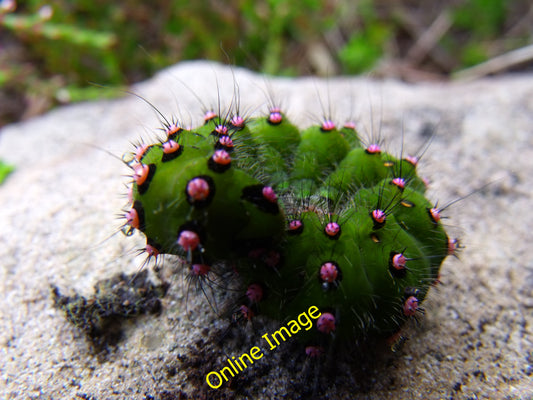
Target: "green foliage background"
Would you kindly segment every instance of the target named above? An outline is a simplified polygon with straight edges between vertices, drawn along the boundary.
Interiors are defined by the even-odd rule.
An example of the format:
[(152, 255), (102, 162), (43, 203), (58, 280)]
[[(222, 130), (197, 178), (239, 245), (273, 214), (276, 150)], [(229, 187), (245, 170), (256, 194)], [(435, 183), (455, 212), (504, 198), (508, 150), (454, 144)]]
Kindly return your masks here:
[[(531, 42), (531, 21), (523, 19), (533, 12), (528, 0), (454, 0), (448, 1), (370, 0), (195, 0), (152, 1), (128, 0), (116, 2), (101, 0), (80, 0), (26, 1), (0, 0), (0, 81), (0, 124), (33, 115), (58, 103), (116, 95), (119, 89), (149, 76), (162, 68), (183, 60), (196, 59), (210, 59), (246, 67), (270, 74), (294, 75), (311, 74), (355, 74), (377, 70), (386, 61), (410, 62), (406, 57), (417, 39), (411, 28), (426, 30), (440, 14), (445, 13), (450, 16), (452, 24), (437, 44), (447, 62), (437, 64), (427, 57), (417, 62), (414, 68), (442, 76)], [(523, 30), (512, 27), (523, 24)], [(92, 82), (106, 87), (93, 87)]]

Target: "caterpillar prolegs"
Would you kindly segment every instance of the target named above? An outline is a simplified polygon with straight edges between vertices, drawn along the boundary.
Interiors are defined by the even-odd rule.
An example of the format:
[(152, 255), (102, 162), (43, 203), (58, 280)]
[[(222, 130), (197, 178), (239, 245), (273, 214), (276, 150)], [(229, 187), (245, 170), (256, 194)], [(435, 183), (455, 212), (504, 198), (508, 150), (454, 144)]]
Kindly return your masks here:
[(149, 257), (171, 254), (181, 257), (194, 276), (207, 277), (215, 264), (231, 272), (241, 282), (242, 290), (235, 307), (240, 318), (250, 319), (260, 314), (286, 323), (311, 306), (318, 307), (320, 314), (313, 327), (300, 335), (309, 355), (316, 355), (333, 340), (337, 343), (352, 342), (372, 336), (388, 337), (395, 334), (407, 320), (422, 312), (421, 305), (430, 287), (437, 282), (442, 261), (456, 250), (458, 241), (449, 238), (440, 219), (442, 210), (425, 198), (425, 183), (417, 174), (418, 158), (395, 156), (383, 150), (379, 143), (363, 143), (353, 123), (349, 122), (340, 127), (328, 119), (304, 129), (296, 128), (279, 107), (272, 107), (264, 116), (246, 118), (233, 109), (225, 114), (206, 112), (203, 125), (191, 129), (174, 122), (165, 124), (163, 137), (155, 143), (138, 146), (126, 159), (132, 173), (128, 206), (124, 213), (126, 231), (138, 230), (146, 236), (145, 250)]

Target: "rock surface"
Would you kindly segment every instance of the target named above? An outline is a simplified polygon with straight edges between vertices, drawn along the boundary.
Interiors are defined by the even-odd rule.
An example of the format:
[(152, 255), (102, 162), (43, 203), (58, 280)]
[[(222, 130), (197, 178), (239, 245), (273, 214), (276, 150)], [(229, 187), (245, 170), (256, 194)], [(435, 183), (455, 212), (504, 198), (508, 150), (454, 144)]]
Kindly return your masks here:
[[(326, 379), (332, 383), (320, 394), (331, 399), (524, 399), (533, 398), (533, 261), (532, 252), (533, 122), (533, 75), (513, 76), (467, 83), (409, 85), (391, 81), (380, 82), (365, 78), (299, 79), (268, 79), (246, 71), (203, 62), (188, 62), (172, 67), (133, 89), (169, 118), (174, 115), (189, 123), (199, 122), (204, 107), (217, 106), (217, 86), (224, 105), (230, 104), (237, 81), (242, 111), (266, 111), (269, 100), (279, 101), (296, 123), (307, 124), (320, 120), (330, 107), (335, 120), (356, 119), (364, 135), (384, 137), (392, 150), (398, 148), (403, 130), (406, 149), (415, 152), (435, 132), (420, 168), (432, 180), (430, 197), (443, 205), (490, 183), (475, 194), (450, 206), (445, 212), (451, 233), (460, 236), (465, 247), (458, 260), (449, 258), (442, 267), (442, 281), (425, 302), (426, 315), (410, 328), (410, 338), (401, 350), (358, 365), (340, 359), (341, 367)], [(227, 357), (248, 351), (263, 332), (254, 336), (252, 326), (225, 335), (227, 324), (212, 311), (203, 297), (190, 289), (183, 273), (175, 273), (160, 316), (146, 316), (125, 325), (122, 340), (103, 354), (95, 354), (81, 332), (66, 321), (62, 312), (53, 307), (50, 286), (55, 285), (67, 293), (74, 291), (89, 295), (97, 281), (120, 272), (136, 272), (144, 259), (135, 255), (143, 241), (117, 234), (122, 222), (116, 218), (126, 200), (121, 196), (128, 171), (119, 158), (138, 138), (155, 138), (159, 125), (155, 111), (137, 97), (129, 96), (123, 99), (67, 106), (27, 122), (5, 127), (0, 134), (0, 158), (15, 165), (17, 169), (0, 188), (0, 374), (0, 397), (6, 399), (78, 399), (297, 398), (314, 387), (313, 366), (304, 360), (296, 343), (288, 343), (249, 368), (230, 386), (213, 391), (205, 383), (205, 373), (222, 368)], [(168, 259), (162, 269), (172, 271), (174, 264)], [(278, 328), (268, 324), (259, 329)]]

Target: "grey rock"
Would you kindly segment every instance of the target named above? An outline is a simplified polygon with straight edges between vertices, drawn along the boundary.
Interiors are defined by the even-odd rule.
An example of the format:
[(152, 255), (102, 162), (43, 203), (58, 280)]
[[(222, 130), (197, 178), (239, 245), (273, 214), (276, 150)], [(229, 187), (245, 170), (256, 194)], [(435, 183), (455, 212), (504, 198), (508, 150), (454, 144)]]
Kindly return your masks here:
[[(448, 259), (442, 267), (442, 284), (433, 290), (424, 305), (427, 315), (409, 329), (410, 338), (401, 351), (362, 366), (339, 360), (339, 372), (324, 377), (332, 384), (322, 395), (332, 399), (461, 399), (466, 398), (495, 399), (532, 397), (533, 329), (532, 193), (533, 177), (533, 75), (508, 76), (467, 83), (411, 84), (362, 78), (302, 79), (265, 78), (244, 70), (203, 62), (180, 63), (132, 89), (148, 100), (166, 117), (178, 116), (187, 124), (199, 123), (204, 107), (217, 106), (217, 89), (225, 107), (234, 101), (234, 82), (238, 82), (240, 107), (249, 114), (266, 111), (269, 101), (280, 102), (295, 122), (308, 125), (331, 113), (334, 120), (355, 119), (366, 138), (383, 137), (389, 149), (398, 149), (403, 137), (405, 151), (416, 152), (433, 133), (432, 144), (425, 153), (420, 168), (434, 182), (428, 195), (442, 206), (483, 187), (479, 192), (450, 206), (445, 212), (450, 231), (462, 238), (465, 248), (458, 259)], [(205, 384), (205, 370), (222, 368), (226, 355), (238, 355), (255, 345), (252, 326), (223, 337), (227, 324), (210, 309), (202, 295), (190, 290), (184, 273), (169, 259), (162, 266), (172, 281), (160, 316), (146, 316), (126, 325), (122, 341), (103, 357), (96, 356), (80, 331), (66, 322), (62, 312), (53, 307), (49, 286), (90, 295), (95, 282), (120, 272), (134, 273), (143, 264), (143, 257), (136, 257), (136, 250), (143, 245), (140, 237), (125, 238), (119, 231), (122, 222), (116, 218), (123, 206), (128, 170), (120, 160), (122, 153), (132, 148), (130, 142), (157, 136), (160, 115), (134, 95), (122, 99), (66, 106), (30, 121), (5, 127), (0, 134), (0, 158), (18, 168), (0, 188), (0, 397), (7, 399), (112, 399), (177, 398), (185, 392), (191, 398), (233, 396), (237, 398), (298, 398), (298, 392), (313, 389), (313, 366), (301, 360), (297, 344), (291, 342), (248, 368), (234, 388), (209, 389)]]

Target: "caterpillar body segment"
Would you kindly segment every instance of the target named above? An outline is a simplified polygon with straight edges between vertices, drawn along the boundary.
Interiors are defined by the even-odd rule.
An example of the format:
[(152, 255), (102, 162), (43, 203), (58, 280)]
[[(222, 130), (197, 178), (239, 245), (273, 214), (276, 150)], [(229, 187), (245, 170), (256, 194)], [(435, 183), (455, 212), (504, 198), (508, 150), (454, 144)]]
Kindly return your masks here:
[(302, 132), (302, 139), (296, 151), (294, 165), (291, 175), (291, 181), (295, 181), (303, 179), (311, 180), (318, 183), (325, 175), (335, 167), (336, 163), (343, 159), (349, 150), (349, 144), (340, 132), (336, 128), (326, 130), (322, 127), (317, 126), (313, 126), (306, 129)]

